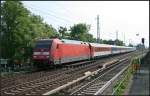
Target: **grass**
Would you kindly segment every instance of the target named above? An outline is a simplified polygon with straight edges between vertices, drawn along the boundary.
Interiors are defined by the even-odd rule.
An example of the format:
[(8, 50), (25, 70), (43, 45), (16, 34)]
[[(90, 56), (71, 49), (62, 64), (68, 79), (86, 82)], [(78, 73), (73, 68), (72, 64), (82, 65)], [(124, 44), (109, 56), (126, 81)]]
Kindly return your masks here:
[(133, 72), (133, 66), (134, 68), (133, 64), (140, 64), (140, 60), (139, 59), (141, 58), (137, 57), (133, 59), (131, 63), (132, 65), (132, 67), (131, 65), (123, 75), (125, 77), (123, 78), (116, 83), (113, 88), (115, 91), (114, 95), (123, 95), (124, 92), (128, 85), (129, 81), (134, 73), (136, 72), (136, 70), (135, 68)]
[(126, 73), (124, 73), (125, 78), (122, 79), (117, 82), (114, 87), (114, 90), (116, 90), (114, 94), (115, 95), (122, 95), (123, 94), (125, 90), (132, 75), (132, 68), (131, 67), (127, 69), (129, 70), (126, 71)]

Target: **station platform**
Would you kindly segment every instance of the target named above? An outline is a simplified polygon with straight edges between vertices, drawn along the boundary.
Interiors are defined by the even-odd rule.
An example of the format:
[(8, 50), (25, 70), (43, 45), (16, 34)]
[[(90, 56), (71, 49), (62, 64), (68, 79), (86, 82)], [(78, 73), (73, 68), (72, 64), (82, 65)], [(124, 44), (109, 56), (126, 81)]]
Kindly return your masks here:
[(140, 67), (140, 70), (136, 71), (138, 72), (134, 74), (132, 79), (130, 80), (127, 91), (123, 94), (125, 95), (137, 95), (135, 96), (141, 95), (145, 95), (143, 96), (147, 95), (149, 96), (149, 72), (150, 58), (150, 54), (148, 53), (144, 58), (142, 61), (142, 63)]

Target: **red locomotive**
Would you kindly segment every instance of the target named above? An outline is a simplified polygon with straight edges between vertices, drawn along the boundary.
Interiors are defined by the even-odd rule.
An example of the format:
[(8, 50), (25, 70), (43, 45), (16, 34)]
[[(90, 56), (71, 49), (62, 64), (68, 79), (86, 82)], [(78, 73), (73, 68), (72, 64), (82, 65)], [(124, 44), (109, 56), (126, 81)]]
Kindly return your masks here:
[(89, 60), (94, 58), (97, 57), (110, 55), (114, 54), (118, 54), (126, 52), (134, 51), (136, 49), (133, 47), (118, 46), (102, 44), (93, 43), (89, 43), (81, 41), (70, 40), (64, 39), (61, 40), (56, 38), (57, 39), (42, 39), (38, 41), (37, 41), (36, 45), (34, 49), (33, 55), (33, 59), (34, 63), (39, 65), (43, 66), (43, 64), (50, 65), (55, 65), (62, 64), (70, 62), (85, 60)]

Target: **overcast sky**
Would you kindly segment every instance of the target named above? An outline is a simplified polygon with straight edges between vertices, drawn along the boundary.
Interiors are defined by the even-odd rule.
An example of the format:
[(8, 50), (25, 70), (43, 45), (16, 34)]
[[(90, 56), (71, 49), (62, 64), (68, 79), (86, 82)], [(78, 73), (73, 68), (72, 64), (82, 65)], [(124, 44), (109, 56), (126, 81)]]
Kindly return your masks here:
[[(51, 24), (54, 28), (58, 29), (59, 26), (66, 26), (68, 29), (75, 24), (79, 23), (83, 23), (90, 24), (91, 28), (90, 33), (95, 37), (97, 37), (97, 23), (96, 18), (98, 14), (100, 18), (100, 38), (103, 39), (108, 39), (106, 40), (112, 39), (112, 40), (116, 39), (116, 31), (118, 31), (118, 37), (119, 39), (125, 41), (127, 45), (130, 42), (136, 45), (136, 44), (141, 42), (141, 38), (144, 37), (146, 46), (150, 45), (149, 44), (149, 2), (147, 1), (22, 1), (25, 7), (27, 8), (33, 13), (42, 17), (46, 23)], [(136, 34), (140, 34), (137, 37)]]

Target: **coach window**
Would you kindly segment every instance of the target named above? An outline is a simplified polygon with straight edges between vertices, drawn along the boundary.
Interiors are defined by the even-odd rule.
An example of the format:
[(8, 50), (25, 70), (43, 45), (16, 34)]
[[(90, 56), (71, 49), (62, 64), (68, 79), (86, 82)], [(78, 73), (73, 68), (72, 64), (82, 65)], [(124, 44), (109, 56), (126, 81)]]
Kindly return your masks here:
[(98, 48), (96, 46), (96, 51), (98, 51)]
[(97, 51), (98, 53), (99, 49), (97, 46)]

